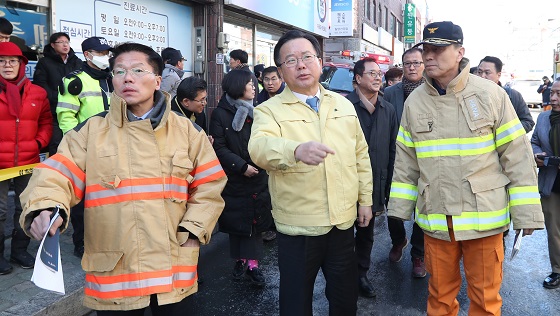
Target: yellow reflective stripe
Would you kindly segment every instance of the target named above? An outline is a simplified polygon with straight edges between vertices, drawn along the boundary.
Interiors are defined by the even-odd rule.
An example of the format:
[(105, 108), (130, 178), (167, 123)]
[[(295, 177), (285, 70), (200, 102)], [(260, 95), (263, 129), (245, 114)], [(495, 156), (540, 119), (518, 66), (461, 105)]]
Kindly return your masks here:
[(499, 228), (509, 224), (510, 220), (509, 215), (509, 207), (506, 207), (500, 210), (484, 212), (464, 212), (459, 216), (452, 216), (454, 230), (458, 231), (473, 230), (483, 231), (488, 230)]
[(415, 146), (414, 141), (413, 143), (412, 138), (410, 132), (406, 131), (401, 125), (399, 128), (399, 131), (397, 137), (397, 141), (408, 147), (414, 148)]
[(489, 134), (481, 137), (459, 138), (452, 138), (431, 140), (416, 142), (415, 144), (417, 157), (420, 158), (439, 157), (450, 156), (466, 156), (479, 155), (491, 152), (495, 150), (495, 145), (493, 135)]
[[(453, 228), (456, 231), (464, 231), (473, 230), (484, 231), (499, 228), (509, 224), (510, 220), (509, 215), (509, 206), (500, 210), (485, 212), (464, 212), (458, 216), (452, 216)], [(446, 217), (444, 214), (420, 214), (418, 209), (416, 207), (416, 222), (422, 229), (430, 231), (448, 231), (448, 227)]]
[(448, 231), (448, 227), (445, 214), (432, 214), (428, 215), (424, 214), (420, 214), (418, 208), (415, 208), (415, 220), (419, 227), (423, 229), (429, 231)]
[(396, 182), (391, 183), (390, 198), (400, 198), (408, 200), (415, 201), (417, 200), (418, 191), (417, 186), (411, 185), (411, 184)]
[(507, 189), (510, 197), (509, 206), (528, 205), (540, 204), (540, 195), (537, 186), (524, 186), (520, 187), (514, 187)]
[(516, 118), (511, 121), (497, 128), (496, 133), (496, 146), (498, 147), (502, 145), (512, 141), (517, 138), (526, 134), (526, 133), (519, 119)]

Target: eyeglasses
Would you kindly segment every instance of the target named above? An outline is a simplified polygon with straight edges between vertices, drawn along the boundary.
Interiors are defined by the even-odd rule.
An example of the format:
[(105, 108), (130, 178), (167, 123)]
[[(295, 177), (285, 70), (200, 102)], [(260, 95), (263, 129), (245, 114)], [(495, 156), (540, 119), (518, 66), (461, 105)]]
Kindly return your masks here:
[(374, 78), (380, 78), (384, 75), (383, 74), (382, 72), (368, 71), (370, 72), (364, 72), (364, 75), (367, 74)]
[(305, 64), (310, 64), (314, 61), (317, 56), (312, 54), (307, 54), (299, 58), (291, 57), (287, 59), (282, 63), (281, 62), (280, 66), (284, 65), (289, 68), (292, 68), (296, 66), (298, 62), (298, 60), (300, 60)]
[(1, 67), (8, 65), (13, 67), (19, 64), (19, 59), (10, 59), (8, 60), (4, 59), (0, 59), (0, 66), (3, 66)]
[(420, 61), (415, 61), (413, 62), (404, 62), (403, 65), (404, 67), (409, 68), (410, 66), (414, 66), (416, 68), (422, 65), (424, 63)]
[(71, 43), (68, 41), (57, 41), (53, 43), (56, 43), (54, 44), (68, 45)]
[(130, 73), (133, 77), (137, 77), (137, 78), (145, 76), (147, 74), (151, 74), (155, 76), (157, 76), (156, 74), (150, 71), (144, 69), (138, 68), (125, 69), (123, 68), (114, 68), (112, 72), (112, 76), (116, 78), (122, 78), (126, 76), (127, 72), (131, 72)]
[(208, 101), (207, 97), (205, 98), (204, 98), (200, 100), (193, 99), (192, 101), (198, 102), (203, 104), (207, 103), (207, 99)]
[(278, 81), (280, 79), (276, 77), (269, 78), (265, 77), (263, 80), (264, 83), (273, 82)]

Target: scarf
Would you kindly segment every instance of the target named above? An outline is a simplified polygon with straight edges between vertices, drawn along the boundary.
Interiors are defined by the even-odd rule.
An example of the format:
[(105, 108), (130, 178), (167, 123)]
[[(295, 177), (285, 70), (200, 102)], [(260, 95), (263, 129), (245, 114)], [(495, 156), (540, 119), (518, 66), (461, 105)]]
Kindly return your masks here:
[(409, 80), (405, 77), (403, 75), (402, 82), (402, 86), (403, 86), (405, 101), (407, 98), (412, 92), (414, 90), (422, 84), (424, 83), (425, 79), (424, 77), (420, 78), (422, 79), (416, 82), (413, 82)]
[(550, 128), (549, 134), (549, 138), (553, 153), (554, 156), (560, 156), (560, 112), (558, 111), (551, 111), (550, 118), (551, 130)]
[[(154, 94), (154, 105), (153, 110), (149, 113), (145, 119), (149, 119), (151, 123), (153, 129), (155, 129), (160, 123), (163, 116), (165, 112), (166, 106), (166, 99), (164, 94), (160, 90), (156, 90)], [(127, 117), (130, 122), (138, 121), (137, 120), (134, 115), (131, 111), (127, 109)]]
[(236, 68), (235, 66), (235, 70), (241, 70), (245, 67), (248, 67), (248, 64), (246, 63), (240, 63)]
[(20, 113), (21, 113), (23, 89), (25, 85), (29, 80), (25, 74), (26, 64), (20, 59), (18, 76), (14, 79), (8, 80), (0, 76), (0, 90), (5, 93), (9, 110), (9, 113), (15, 117), (19, 117)]
[(235, 100), (226, 94), (226, 99), (229, 103), (235, 107), (237, 111), (236, 112), (232, 124), (233, 129), (238, 132), (242, 129), (245, 122), (247, 116), (253, 117), (253, 108), (254, 110), (253, 102), (240, 99)]
[(359, 87), (357, 87), (356, 90), (356, 92), (360, 99), (361, 100), (360, 105), (362, 107), (368, 111), (372, 115), (375, 110), (375, 105), (369, 100), (364, 96)]

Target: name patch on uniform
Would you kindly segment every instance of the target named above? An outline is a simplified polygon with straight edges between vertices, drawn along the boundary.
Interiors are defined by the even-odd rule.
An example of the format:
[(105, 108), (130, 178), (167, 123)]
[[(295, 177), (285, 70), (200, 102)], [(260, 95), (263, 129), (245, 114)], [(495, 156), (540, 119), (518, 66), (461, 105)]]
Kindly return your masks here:
[(473, 119), (477, 120), (480, 115), (480, 112), (477, 104), (475, 100), (476, 99), (472, 99), (468, 100), (468, 102), (472, 113)]

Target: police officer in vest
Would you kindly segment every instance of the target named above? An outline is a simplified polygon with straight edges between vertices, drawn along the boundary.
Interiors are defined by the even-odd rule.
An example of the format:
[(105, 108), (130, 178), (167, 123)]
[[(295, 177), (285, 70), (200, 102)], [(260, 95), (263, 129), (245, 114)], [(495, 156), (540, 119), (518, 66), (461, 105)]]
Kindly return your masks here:
[[(110, 95), (113, 90), (109, 67), (109, 62), (111, 46), (109, 46), (107, 40), (102, 37), (90, 37), (82, 42), (81, 46), (86, 61), (83, 62), (81, 70), (74, 71), (65, 77), (59, 87), (58, 101), (56, 111), (60, 129), (65, 133), (72, 129), (92, 116), (104, 111), (108, 109)], [(84, 249), (84, 233), (83, 214), (84, 208), (83, 201), (72, 208), (71, 222), (74, 230), (73, 236), (74, 254), (79, 257), (82, 257)]]

